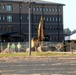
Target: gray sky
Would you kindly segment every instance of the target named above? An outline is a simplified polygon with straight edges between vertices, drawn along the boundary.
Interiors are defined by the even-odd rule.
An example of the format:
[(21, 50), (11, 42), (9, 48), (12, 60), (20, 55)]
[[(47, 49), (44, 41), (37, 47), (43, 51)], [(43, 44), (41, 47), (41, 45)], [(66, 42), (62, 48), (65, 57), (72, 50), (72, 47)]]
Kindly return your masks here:
[(45, 0), (43, 1), (48, 1), (53, 2), (65, 4), (63, 11), (65, 11), (62, 13), (64, 13), (63, 17), (65, 18), (63, 18), (64, 24), (64, 28), (69, 28), (72, 32), (75, 28), (76, 30), (76, 0)]

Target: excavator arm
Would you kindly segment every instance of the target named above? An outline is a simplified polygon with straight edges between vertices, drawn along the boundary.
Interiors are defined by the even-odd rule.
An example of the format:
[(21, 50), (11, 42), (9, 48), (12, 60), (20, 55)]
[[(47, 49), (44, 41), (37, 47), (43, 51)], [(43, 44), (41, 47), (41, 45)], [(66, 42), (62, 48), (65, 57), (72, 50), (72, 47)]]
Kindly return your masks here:
[(41, 18), (38, 28), (38, 41), (43, 41), (44, 35), (44, 19), (42, 15)]

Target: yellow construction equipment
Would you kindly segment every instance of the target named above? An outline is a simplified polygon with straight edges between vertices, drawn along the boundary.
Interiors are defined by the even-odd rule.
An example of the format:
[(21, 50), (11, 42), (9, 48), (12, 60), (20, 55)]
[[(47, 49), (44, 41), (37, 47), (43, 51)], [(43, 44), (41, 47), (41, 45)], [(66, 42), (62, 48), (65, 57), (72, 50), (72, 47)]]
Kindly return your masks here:
[(44, 19), (42, 15), (40, 21), (38, 28), (38, 38), (33, 38), (31, 41), (31, 45), (32, 47), (37, 46), (38, 46), (38, 43), (43, 41), (44, 37)]
[(41, 18), (38, 29), (38, 41), (43, 41), (44, 35), (44, 19), (42, 15)]

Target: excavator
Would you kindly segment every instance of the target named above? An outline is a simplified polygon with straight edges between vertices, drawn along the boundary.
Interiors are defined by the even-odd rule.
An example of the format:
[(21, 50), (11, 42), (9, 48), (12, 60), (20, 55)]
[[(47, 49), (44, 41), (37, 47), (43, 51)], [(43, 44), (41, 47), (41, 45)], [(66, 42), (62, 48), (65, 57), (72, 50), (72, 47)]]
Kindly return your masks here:
[(36, 38), (32, 38), (31, 43), (31, 47), (33, 47), (38, 46), (40, 42), (47, 41), (48, 40), (49, 42), (50, 38), (48, 35), (45, 35), (44, 30), (45, 29), (44, 26), (44, 17), (42, 15), (38, 26), (38, 37)]

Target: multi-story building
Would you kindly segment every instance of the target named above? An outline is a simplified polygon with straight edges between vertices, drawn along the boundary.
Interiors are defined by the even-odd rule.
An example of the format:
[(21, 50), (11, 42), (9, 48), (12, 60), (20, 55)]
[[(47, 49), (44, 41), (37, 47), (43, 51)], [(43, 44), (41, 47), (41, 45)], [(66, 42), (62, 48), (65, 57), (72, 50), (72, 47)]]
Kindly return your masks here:
[[(29, 16), (28, 11), (29, 7), (28, 4), (28, 0), (0, 0), (0, 36), (1, 34), (0, 40), (3, 40), (7, 41), (11, 38), (14, 41), (19, 41), (20, 38), (21, 40), (22, 41), (28, 41), (29, 33), (29, 21), (28, 21), (29, 19), (28, 14)], [(31, 7), (30, 13), (31, 17), (30, 16), (31, 23), (30, 21), (31, 25), (31, 37), (34, 38), (32, 37), (37, 37), (38, 30), (38, 26), (40, 21), (41, 16), (43, 16), (45, 20), (45, 33), (49, 35), (50, 39), (50, 41), (60, 42), (63, 41), (64, 37), (63, 32), (63, 8), (64, 4), (56, 3), (49, 2), (43, 1), (37, 0), (39, 1), (33, 0), (31, 0), (30, 8)]]

